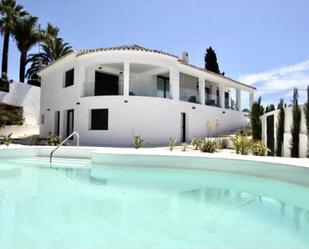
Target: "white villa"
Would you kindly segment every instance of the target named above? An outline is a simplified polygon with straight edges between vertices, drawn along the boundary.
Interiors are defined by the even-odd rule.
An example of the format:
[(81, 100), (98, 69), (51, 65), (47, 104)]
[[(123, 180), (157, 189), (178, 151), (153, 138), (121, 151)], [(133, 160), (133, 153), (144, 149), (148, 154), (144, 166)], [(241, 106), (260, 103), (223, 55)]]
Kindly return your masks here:
[(150, 145), (166, 145), (171, 137), (176, 137), (180, 143), (195, 137), (204, 137), (206, 133), (205, 123), (209, 121), (215, 123), (217, 119), (221, 125), (212, 132), (223, 133), (245, 127), (247, 123), (247, 113), (242, 111), (241, 97), (247, 98), (248, 110), (253, 103), (255, 88), (241, 83), (221, 75), (216, 74), (189, 64), (188, 53), (184, 53), (182, 58), (157, 50), (148, 49), (135, 45), (75, 51), (63, 57), (54, 63), (46, 67), (39, 72), (41, 79), (41, 115), (40, 136), (46, 136), (50, 134), (66, 137), (75, 130), (80, 134), (80, 141), (82, 145), (121, 145), (126, 146), (132, 144), (133, 136), (138, 134)]

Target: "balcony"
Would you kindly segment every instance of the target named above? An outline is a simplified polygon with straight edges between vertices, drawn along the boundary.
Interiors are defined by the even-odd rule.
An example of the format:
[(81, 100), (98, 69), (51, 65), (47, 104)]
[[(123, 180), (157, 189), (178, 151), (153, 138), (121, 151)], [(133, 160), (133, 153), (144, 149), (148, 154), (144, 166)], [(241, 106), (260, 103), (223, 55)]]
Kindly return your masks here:
[[(200, 76), (194, 76), (194, 74), (181, 72), (170, 68), (163, 67), (156, 65), (134, 63), (124, 62), (126, 63), (97, 64), (86, 67), (85, 82), (82, 86), (81, 93), (81, 97), (98, 96), (137, 96), (152, 97), (181, 100), (185, 102), (236, 110), (241, 110), (241, 88), (235, 88), (235, 86), (219, 82), (206, 80)], [(249, 105), (248, 110), (254, 100), (251, 93), (245, 100)]]
[(122, 85), (118, 83), (118, 84), (113, 87), (111, 87), (105, 88), (100, 85), (97, 84), (99, 83), (91, 82), (87, 82), (83, 84), (82, 91), (82, 97), (99, 96), (116, 96), (123, 95), (123, 83)]

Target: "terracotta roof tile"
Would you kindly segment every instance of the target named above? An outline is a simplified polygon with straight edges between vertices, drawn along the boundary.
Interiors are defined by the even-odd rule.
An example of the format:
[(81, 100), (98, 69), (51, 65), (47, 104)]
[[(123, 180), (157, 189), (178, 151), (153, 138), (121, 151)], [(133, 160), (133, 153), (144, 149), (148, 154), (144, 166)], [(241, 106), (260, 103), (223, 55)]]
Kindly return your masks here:
[(75, 51), (77, 52), (77, 56), (79, 56), (91, 53), (106, 51), (112, 51), (123, 50), (140, 51), (156, 53), (165, 55), (173, 57), (179, 59), (179, 57), (175, 55), (165, 52), (158, 50), (151, 49), (142, 47), (138, 45), (132, 44), (134, 45), (127, 45), (112, 47), (106, 48), (102, 48), (88, 49)]

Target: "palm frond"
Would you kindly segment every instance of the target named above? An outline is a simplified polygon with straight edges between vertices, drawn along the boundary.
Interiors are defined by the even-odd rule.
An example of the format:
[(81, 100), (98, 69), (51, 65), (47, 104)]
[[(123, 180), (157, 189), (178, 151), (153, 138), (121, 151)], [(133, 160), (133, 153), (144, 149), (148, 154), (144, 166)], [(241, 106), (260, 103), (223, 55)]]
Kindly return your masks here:
[(49, 23), (48, 26), (44, 33), (45, 33), (42, 40), (42, 44), (40, 45), (41, 51), (40, 53), (30, 54), (28, 57), (27, 63), (31, 64), (27, 71), (26, 76), (31, 79), (41, 68), (50, 64), (61, 57), (72, 51), (72, 47), (68, 43), (63, 41), (63, 39), (58, 36), (59, 29)]

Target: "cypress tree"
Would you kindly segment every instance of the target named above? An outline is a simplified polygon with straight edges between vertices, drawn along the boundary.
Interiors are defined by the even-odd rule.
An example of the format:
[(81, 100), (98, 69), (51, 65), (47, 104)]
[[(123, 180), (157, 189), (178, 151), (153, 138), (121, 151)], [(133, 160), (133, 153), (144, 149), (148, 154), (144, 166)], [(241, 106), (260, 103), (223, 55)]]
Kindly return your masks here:
[(257, 100), (259, 101), (255, 101), (252, 106), (250, 116), (250, 120), (252, 131), (252, 138), (255, 140), (261, 140), (262, 138), (262, 126), (260, 118), (261, 115), (263, 114), (264, 110), (263, 106), (261, 104), (261, 97)]
[(284, 105), (284, 101), (282, 98), (278, 106), (279, 112), (277, 117), (277, 121), (276, 140), (276, 156), (282, 157), (282, 148), (284, 141), (284, 130), (285, 114)]
[(299, 136), (300, 132), (301, 114), (301, 110), (298, 104), (298, 89), (296, 88), (294, 88), (293, 94), (292, 113), (292, 123), (290, 131), (292, 137), (290, 143), (290, 149), (291, 157), (295, 157), (295, 158), (299, 157)]
[(265, 112), (266, 113), (270, 112), (274, 110), (275, 110), (275, 106), (272, 104), (271, 104), (267, 106)]
[(307, 91), (307, 101), (304, 105), (304, 109), (305, 121), (306, 126), (307, 142), (307, 156), (309, 159), (309, 86), (308, 84)]
[[(210, 71), (214, 72), (218, 74), (221, 74), (217, 60), (217, 57), (215, 52), (213, 48), (211, 47), (209, 47), (206, 51), (204, 59), (205, 61), (205, 69), (209, 70)], [(223, 74), (224, 76), (224, 73)]]

